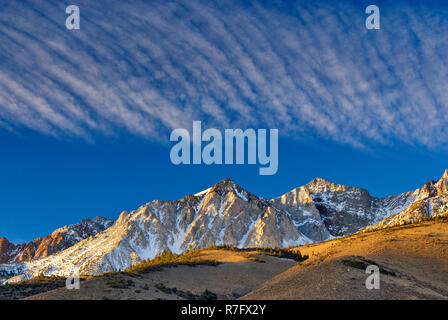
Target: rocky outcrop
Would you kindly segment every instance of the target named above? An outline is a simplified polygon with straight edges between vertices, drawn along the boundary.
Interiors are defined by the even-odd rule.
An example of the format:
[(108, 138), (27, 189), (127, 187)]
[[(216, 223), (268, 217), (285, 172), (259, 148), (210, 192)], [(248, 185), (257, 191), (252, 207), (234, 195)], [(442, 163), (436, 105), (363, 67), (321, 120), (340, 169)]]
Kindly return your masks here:
[(333, 236), (340, 236), (355, 232), (368, 225), (376, 223), (389, 216), (401, 211), (411, 204), (417, 198), (414, 194), (409, 192), (397, 196), (393, 196), (385, 198), (376, 198), (371, 196), (367, 190), (361, 188), (353, 187), (332, 183), (320, 178), (316, 178), (305, 186), (309, 191), (315, 206), (319, 212), (322, 220), (329, 233)]
[(108, 219), (101, 217), (97, 217), (92, 220), (88, 218), (76, 224), (65, 226), (56, 230), (50, 235), (48, 235), (43, 238), (40, 237), (28, 243), (24, 244), (15, 245), (11, 243), (5, 238), (0, 238), (0, 264), (24, 262), (49, 256), (72, 246), (81, 240), (105, 230), (113, 224), (113, 220)]
[(271, 200), (272, 205), (288, 215), (291, 219), (293, 223), (298, 229), (303, 234), (313, 241), (320, 241), (327, 240), (331, 235), (326, 226), (320, 212), (317, 208), (310, 191), (307, 187), (304, 186), (294, 189), (278, 198)]
[(1, 238), (0, 239), (0, 264), (7, 263), (13, 260), (17, 255), (23, 247), (23, 245), (15, 245), (7, 240), (7, 239), (3, 237)]
[(420, 222), (437, 217), (448, 216), (448, 192), (447, 188), (448, 180), (448, 169), (437, 182), (433, 181), (428, 182), (421, 188), (415, 191), (414, 194), (417, 200), (408, 207), (396, 214), (386, 218), (374, 225), (368, 226), (361, 231), (372, 231), (397, 226)]

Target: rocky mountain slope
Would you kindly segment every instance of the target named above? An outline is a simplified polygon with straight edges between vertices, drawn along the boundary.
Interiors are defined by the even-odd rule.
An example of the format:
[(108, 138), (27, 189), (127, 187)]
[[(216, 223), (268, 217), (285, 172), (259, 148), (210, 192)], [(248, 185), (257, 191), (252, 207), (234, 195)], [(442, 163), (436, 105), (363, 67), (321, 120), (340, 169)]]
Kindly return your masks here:
[(442, 179), (436, 183), (428, 183), (422, 188), (415, 191), (385, 198), (373, 198), (367, 190), (336, 184), (317, 178), (306, 185), (295, 189), (277, 198), (270, 200), (258, 197), (242, 188), (232, 180), (227, 179), (202, 192), (173, 201), (152, 201), (131, 212), (123, 212), (115, 223), (104, 231), (82, 240), (64, 250), (52, 255), (28, 262), (21, 266), (25, 273), (17, 279), (29, 278), (39, 274), (69, 276), (76, 272), (83, 274), (99, 274), (105, 272), (122, 270), (144, 259), (150, 259), (166, 249), (179, 253), (190, 247), (208, 247), (214, 244), (226, 244), (238, 247), (285, 247), (326, 240), (334, 237), (356, 232), (370, 225), (375, 225), (386, 218), (398, 215), (432, 197), (431, 205), (436, 204), (437, 210), (445, 210), (446, 200), (442, 194), (446, 194), (446, 181)]
[(376, 223), (387, 217), (403, 210), (416, 200), (416, 196), (413, 192), (409, 192), (396, 196), (392, 196), (385, 198), (376, 198), (371, 196), (367, 190), (361, 188), (353, 187), (332, 183), (320, 178), (316, 178), (305, 186), (300, 188), (311, 210), (318, 213), (318, 218), (324, 226), (322, 229), (326, 229), (322, 235), (322, 239), (312, 238), (315, 240), (325, 240), (332, 236), (341, 236), (358, 231), (365, 226)]
[(397, 226), (419, 222), (438, 217), (448, 216), (448, 171), (447, 169), (439, 181), (428, 181), (422, 188), (415, 191), (416, 197), (416, 201), (404, 210), (396, 214), (386, 218), (377, 224), (372, 226), (368, 226), (362, 231), (372, 231)]
[(303, 234), (294, 222), (294, 214), (282, 211), (270, 201), (256, 196), (244, 190), (233, 181), (227, 179), (218, 183), (206, 192), (187, 196), (177, 201), (153, 201), (132, 212), (123, 212), (112, 227), (65, 250), (47, 258), (40, 259), (27, 264), (27, 276), (33, 276), (41, 272), (64, 276), (78, 270), (82, 274), (97, 274), (114, 270), (122, 270), (144, 259), (149, 259), (166, 249), (176, 252), (184, 251), (190, 247), (208, 247), (214, 244), (228, 244), (240, 247), (282, 247), (303, 244), (312, 240)]
[(0, 238), (0, 264), (7, 264), (30, 261), (34, 259), (43, 258), (72, 246), (81, 240), (96, 234), (106, 229), (112, 225), (114, 221), (112, 220), (101, 217), (96, 217), (92, 220), (88, 218), (76, 224), (65, 226), (56, 230), (50, 235), (48, 235), (43, 238), (40, 237), (28, 243), (15, 245), (7, 240), (6, 238)]

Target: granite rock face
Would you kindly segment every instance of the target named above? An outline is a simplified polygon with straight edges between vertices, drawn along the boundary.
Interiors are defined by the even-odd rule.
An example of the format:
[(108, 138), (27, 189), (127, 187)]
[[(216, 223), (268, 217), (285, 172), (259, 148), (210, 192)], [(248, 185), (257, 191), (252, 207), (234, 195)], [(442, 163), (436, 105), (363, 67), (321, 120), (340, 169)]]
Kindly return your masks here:
[(376, 198), (371, 196), (367, 190), (360, 188), (335, 184), (319, 178), (317, 178), (306, 185), (312, 196), (313, 201), (327, 229), (332, 236), (341, 236), (355, 232), (368, 225), (374, 224), (389, 216), (399, 212), (408, 207), (416, 198), (415, 194), (411, 192), (404, 193), (397, 196), (392, 196), (385, 198)]
[(0, 264), (6, 264), (31, 261), (31, 260), (46, 257), (55, 253), (63, 250), (72, 246), (81, 240), (96, 234), (106, 229), (112, 225), (114, 221), (112, 220), (101, 217), (95, 217), (93, 220), (88, 218), (76, 224), (65, 226), (56, 230), (50, 235), (48, 235), (43, 238), (39, 237), (28, 243), (15, 245), (11, 243), (5, 238), (0, 238)]
[(376, 224), (371, 226), (367, 226), (363, 231), (372, 231), (397, 226), (420, 222), (437, 217), (448, 216), (448, 192), (447, 188), (448, 182), (448, 169), (438, 181), (428, 181), (422, 188), (418, 189), (414, 192), (416, 199), (416, 201), (402, 211), (394, 215), (388, 217)]

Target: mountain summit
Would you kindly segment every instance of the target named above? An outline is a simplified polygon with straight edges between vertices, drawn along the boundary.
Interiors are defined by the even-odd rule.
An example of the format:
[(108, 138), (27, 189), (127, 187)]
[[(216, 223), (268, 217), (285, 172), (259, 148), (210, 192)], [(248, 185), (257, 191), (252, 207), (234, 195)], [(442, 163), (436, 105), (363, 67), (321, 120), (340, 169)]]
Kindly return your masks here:
[(440, 179), (436, 184), (436, 188), (438, 192), (438, 194), (443, 194), (448, 192), (448, 168), (444, 173), (442, 177)]

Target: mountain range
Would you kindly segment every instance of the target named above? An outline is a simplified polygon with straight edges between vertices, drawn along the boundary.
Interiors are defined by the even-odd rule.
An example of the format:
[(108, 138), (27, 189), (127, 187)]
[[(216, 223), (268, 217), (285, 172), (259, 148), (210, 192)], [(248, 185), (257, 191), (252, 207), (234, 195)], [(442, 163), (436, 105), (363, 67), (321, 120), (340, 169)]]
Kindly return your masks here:
[(88, 237), (104, 230), (111, 226), (115, 221), (101, 217), (96, 217), (92, 220), (88, 218), (76, 224), (64, 226), (64, 227), (57, 229), (50, 235), (37, 238), (30, 242), (16, 245), (10, 242), (4, 237), (0, 238), (0, 264), (25, 262), (35, 259), (46, 257), (57, 252), (65, 249)]
[(383, 198), (372, 197), (366, 189), (332, 183), (318, 177), (305, 185), (294, 189), (275, 199), (264, 199), (245, 190), (232, 180), (226, 179), (199, 193), (173, 201), (154, 200), (131, 212), (123, 211), (115, 222), (104, 218), (87, 219), (77, 224), (58, 229), (49, 236), (17, 247), (1, 237), (0, 245), (0, 278), (17, 281), (34, 277), (42, 273), (46, 275), (71, 276), (76, 272), (88, 275), (96, 275), (111, 271), (120, 271), (145, 259), (150, 259), (165, 250), (179, 253), (191, 247), (208, 247), (214, 244), (226, 244), (241, 248), (254, 247), (286, 247), (321, 241), (361, 231), (370, 231), (393, 226), (415, 222), (448, 213), (448, 169), (439, 180), (427, 182), (422, 188), (395, 196)]

